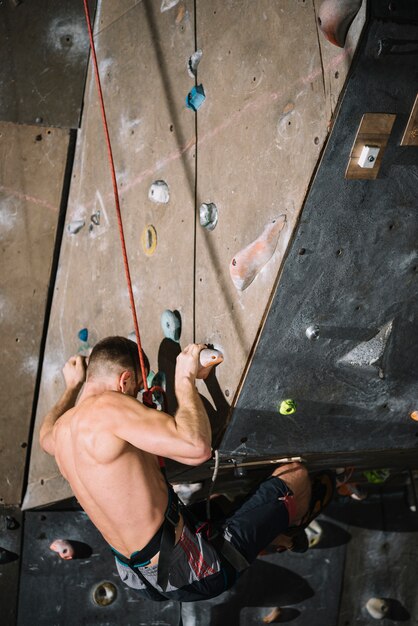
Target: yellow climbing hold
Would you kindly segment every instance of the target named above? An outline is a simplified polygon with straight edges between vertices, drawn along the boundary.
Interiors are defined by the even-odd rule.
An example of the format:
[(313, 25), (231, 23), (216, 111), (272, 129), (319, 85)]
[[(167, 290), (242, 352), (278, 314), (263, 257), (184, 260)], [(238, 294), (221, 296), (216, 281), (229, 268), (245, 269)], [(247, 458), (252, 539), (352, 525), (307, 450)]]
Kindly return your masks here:
[(144, 252), (148, 257), (154, 254), (157, 244), (157, 234), (155, 229), (153, 225), (149, 224), (143, 229), (141, 236), (141, 244)]
[(284, 415), (288, 415), (293, 414), (296, 412), (296, 404), (294, 400), (290, 399), (286, 399), (281, 402), (279, 409), (280, 414)]

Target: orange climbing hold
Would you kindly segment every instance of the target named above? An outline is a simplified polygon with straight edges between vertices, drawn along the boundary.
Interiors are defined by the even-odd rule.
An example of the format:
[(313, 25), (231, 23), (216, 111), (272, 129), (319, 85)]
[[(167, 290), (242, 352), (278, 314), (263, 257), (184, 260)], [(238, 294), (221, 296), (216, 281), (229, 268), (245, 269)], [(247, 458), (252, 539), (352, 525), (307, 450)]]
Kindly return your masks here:
[(414, 421), (418, 421), (418, 411), (415, 411), (411, 412), (410, 416)]
[(245, 290), (253, 281), (257, 275), (274, 254), (280, 234), (286, 222), (286, 215), (281, 215), (267, 224), (262, 234), (254, 241), (245, 248), (235, 255), (230, 264), (230, 272), (231, 278), (236, 288), (241, 291)]

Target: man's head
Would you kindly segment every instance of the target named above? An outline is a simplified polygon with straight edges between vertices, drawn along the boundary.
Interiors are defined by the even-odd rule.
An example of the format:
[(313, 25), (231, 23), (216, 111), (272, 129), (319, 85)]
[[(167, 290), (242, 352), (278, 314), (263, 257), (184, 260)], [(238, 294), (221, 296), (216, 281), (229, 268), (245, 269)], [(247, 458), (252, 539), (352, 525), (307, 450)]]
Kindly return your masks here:
[[(137, 344), (129, 339), (119, 336), (112, 336), (104, 339), (97, 343), (93, 349), (90, 356), (87, 371), (87, 382), (112, 379), (115, 383), (119, 391), (126, 393), (135, 397), (143, 385)], [(143, 351), (144, 363), (147, 374), (149, 370), (149, 361)]]

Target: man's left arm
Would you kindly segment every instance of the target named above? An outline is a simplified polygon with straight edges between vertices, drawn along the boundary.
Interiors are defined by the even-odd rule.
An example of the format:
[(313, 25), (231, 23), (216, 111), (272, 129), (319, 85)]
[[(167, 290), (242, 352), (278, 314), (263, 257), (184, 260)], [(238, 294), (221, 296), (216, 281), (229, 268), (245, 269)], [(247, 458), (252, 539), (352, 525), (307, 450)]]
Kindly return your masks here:
[(78, 355), (70, 358), (64, 366), (63, 371), (66, 387), (64, 392), (59, 400), (45, 416), (41, 425), (39, 437), (40, 444), (44, 451), (53, 456), (55, 455), (55, 451), (54, 426), (57, 421), (65, 412), (74, 407), (78, 396), (85, 379), (85, 359)]

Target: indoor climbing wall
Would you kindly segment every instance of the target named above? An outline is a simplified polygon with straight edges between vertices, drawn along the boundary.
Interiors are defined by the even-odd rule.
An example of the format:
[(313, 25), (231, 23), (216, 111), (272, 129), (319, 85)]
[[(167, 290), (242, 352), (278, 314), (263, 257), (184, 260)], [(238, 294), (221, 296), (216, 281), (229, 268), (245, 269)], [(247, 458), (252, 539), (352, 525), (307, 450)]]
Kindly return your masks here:
[(46, 302), (48, 291), (70, 133), (60, 129), (0, 123), (0, 196), (1, 250), (1, 288), (0, 303), (2, 334), (2, 355), (0, 395), (2, 410), (0, 418), (1, 443), (0, 504), (18, 505), (21, 501), (34, 395), (38, 369)]
[[(98, 4), (95, 26), (95, 41), (115, 160), (133, 284), (143, 343), (154, 371), (171, 367), (177, 350), (193, 340), (209, 342), (225, 353), (225, 363), (217, 369), (224, 404), (233, 404), (323, 145), (339, 93), (343, 85), (364, 20), (364, 10), (359, 13), (351, 27), (348, 48), (338, 48), (320, 40), (315, 3), (284, 0), (276, 3), (241, 1), (123, 1)], [(43, 368), (28, 488), (24, 505), (27, 509), (72, 495), (52, 460), (40, 451), (37, 439), (40, 420), (62, 390), (61, 367), (70, 354), (86, 351), (99, 339), (111, 334), (129, 335), (133, 330), (114, 208), (114, 204), (94, 77), (90, 71), (87, 79), (82, 124), (79, 132), (66, 221)], [(175, 312), (182, 325), (179, 343), (165, 353), (168, 339), (173, 339), (172, 316), (163, 330), (159, 321), (164, 311)]]

